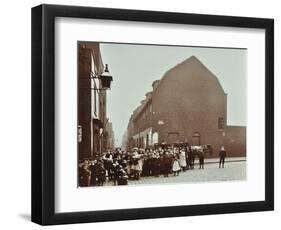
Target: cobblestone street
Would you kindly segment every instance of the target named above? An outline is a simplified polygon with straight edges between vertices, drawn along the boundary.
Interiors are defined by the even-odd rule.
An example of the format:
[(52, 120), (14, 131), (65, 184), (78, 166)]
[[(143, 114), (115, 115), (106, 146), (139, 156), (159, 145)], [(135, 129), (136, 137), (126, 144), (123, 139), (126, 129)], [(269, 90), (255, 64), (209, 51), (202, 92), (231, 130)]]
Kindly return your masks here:
[[(206, 182), (221, 181), (246, 180), (246, 160), (241, 161), (232, 161), (226, 162), (224, 168), (219, 168), (218, 162), (210, 162), (206, 163), (204, 169), (200, 169), (198, 164), (195, 165), (195, 169), (191, 170), (187, 170), (186, 172), (180, 172), (179, 176), (174, 176), (170, 173), (169, 177), (165, 177), (162, 175), (158, 177), (153, 177), (151, 176), (147, 177), (143, 177), (139, 180), (129, 180), (128, 185), (148, 185), (166, 183), (170, 184), (174, 183), (197, 182)], [(107, 182), (104, 186), (112, 186), (114, 182)]]

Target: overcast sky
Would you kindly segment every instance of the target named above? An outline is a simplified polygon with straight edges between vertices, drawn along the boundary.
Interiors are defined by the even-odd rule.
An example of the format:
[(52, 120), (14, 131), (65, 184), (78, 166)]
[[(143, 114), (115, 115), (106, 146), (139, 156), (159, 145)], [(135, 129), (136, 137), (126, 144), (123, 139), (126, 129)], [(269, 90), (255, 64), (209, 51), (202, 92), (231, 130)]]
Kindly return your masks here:
[(113, 78), (111, 90), (108, 90), (107, 113), (110, 120), (113, 124), (113, 128), (115, 135), (115, 142), (117, 146), (121, 144), (123, 135), (126, 130), (128, 122), (133, 110), (139, 105), (141, 100), (145, 98), (145, 93), (152, 90), (152, 82), (162, 77), (166, 71), (193, 55), (197, 57), (209, 70), (217, 76), (226, 94), (228, 94), (227, 125), (246, 125), (246, 100), (247, 68), (246, 70), (247, 51), (243, 49), (208, 48), (196, 47), (186, 47), (164, 46), (123, 44), (101, 43), (101, 53), (104, 64), (108, 64), (109, 70)]

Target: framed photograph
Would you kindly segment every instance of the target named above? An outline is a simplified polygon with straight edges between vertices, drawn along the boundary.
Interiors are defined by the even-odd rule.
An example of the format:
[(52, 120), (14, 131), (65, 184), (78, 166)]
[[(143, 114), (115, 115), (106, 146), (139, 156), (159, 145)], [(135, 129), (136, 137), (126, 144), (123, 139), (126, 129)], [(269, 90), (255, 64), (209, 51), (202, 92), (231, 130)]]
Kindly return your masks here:
[(274, 19), (147, 11), (52, 5), (40, 5), (32, 9), (32, 221), (44, 225), (200, 215), (274, 210)]

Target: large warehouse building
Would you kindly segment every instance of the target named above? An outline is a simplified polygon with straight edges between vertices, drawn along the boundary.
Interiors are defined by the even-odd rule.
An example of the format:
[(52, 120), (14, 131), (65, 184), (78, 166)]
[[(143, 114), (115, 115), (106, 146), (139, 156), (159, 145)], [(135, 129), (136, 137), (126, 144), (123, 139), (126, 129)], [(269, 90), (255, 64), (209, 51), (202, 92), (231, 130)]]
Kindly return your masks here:
[(222, 145), (225, 146), (229, 156), (246, 156), (246, 127), (238, 126), (227, 126), (227, 95), (224, 91), (217, 77), (210, 71), (194, 56), (192, 56), (165, 73), (161, 80), (154, 81), (152, 85), (153, 91), (146, 93), (145, 99), (141, 102), (140, 106), (136, 108), (131, 116), (127, 129), (127, 149), (134, 147), (151, 147), (158, 143), (164, 143), (187, 142), (193, 145), (200, 145), (209, 144), (213, 146), (214, 152), (213, 156), (217, 156), (219, 150)]

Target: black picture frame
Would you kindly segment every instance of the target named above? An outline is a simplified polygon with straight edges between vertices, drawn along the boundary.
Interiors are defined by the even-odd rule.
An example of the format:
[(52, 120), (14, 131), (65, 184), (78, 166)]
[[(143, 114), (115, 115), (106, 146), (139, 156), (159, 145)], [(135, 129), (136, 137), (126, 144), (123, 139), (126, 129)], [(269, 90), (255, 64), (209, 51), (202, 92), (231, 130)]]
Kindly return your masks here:
[[(42, 5), (32, 8), (32, 210), (32, 221), (42, 225), (65, 224), (91, 222), (124, 220), (150, 218), (156, 218), (186, 216), (259, 211), (274, 210), (274, 19), (239, 17), (194, 14), (162, 12), (101, 8), (53, 5)], [(63, 213), (55, 213), (55, 114), (55, 43), (55, 17), (62, 17), (117, 20), (145, 22), (202, 25), (265, 29), (265, 93), (265, 116), (266, 120), (265, 135), (265, 201), (211, 204), (180, 206), (148, 208), (129, 209), (98, 211)]]

